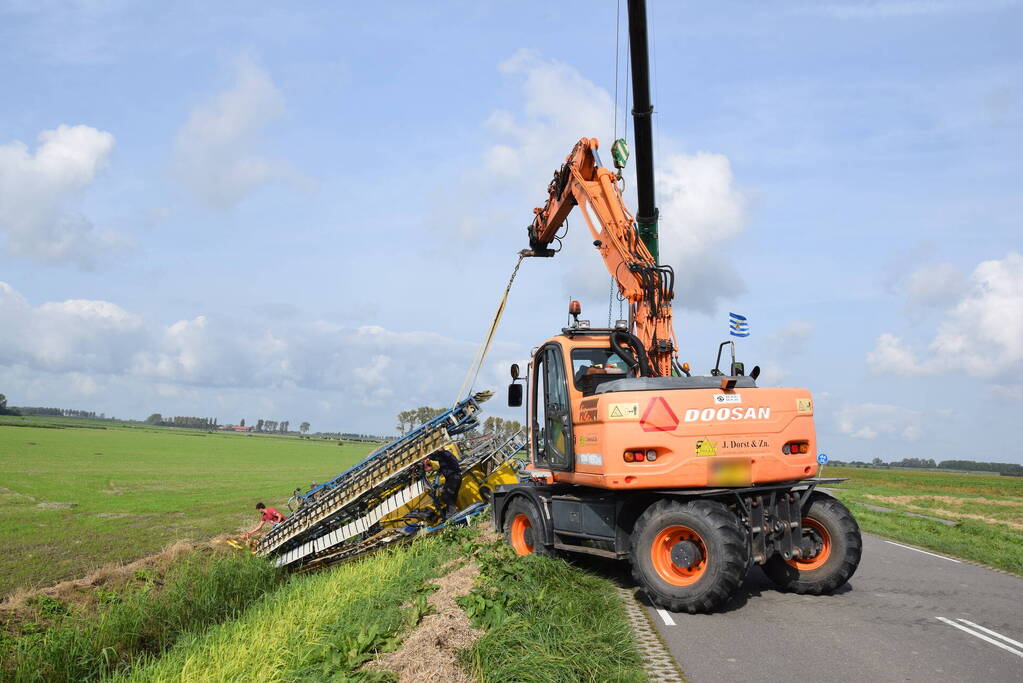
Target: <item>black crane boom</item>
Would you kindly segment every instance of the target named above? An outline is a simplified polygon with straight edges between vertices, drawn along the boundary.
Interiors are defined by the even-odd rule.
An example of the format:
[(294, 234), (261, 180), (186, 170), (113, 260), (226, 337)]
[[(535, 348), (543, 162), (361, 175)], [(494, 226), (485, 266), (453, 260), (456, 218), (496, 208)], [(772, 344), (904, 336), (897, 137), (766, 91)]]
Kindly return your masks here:
[(658, 244), (658, 210), (655, 203), (652, 133), (652, 119), (653, 107), (650, 97), (646, 6), (645, 0), (628, 0), (628, 10), (634, 105), (632, 112), (634, 119), (638, 209), (636, 217), (639, 236), (647, 247), (655, 261), (659, 261)]

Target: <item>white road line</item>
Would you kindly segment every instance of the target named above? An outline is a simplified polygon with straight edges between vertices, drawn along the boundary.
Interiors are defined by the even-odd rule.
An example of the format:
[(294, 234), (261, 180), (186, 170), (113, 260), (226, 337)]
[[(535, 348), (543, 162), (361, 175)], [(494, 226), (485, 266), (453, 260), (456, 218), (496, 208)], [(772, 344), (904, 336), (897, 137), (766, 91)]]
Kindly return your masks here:
[(961, 563), (961, 561), (959, 560), (926, 551), (920, 549), (886, 540), (884, 542), (900, 547), (943, 559), (956, 563)]
[(936, 619), (963, 631), (967, 633), (1023, 658), (1023, 651), (1017, 650), (1005, 644), (987, 636), (948, 619), (944, 617), (936, 617)]
[(676, 625), (675, 622), (671, 616), (666, 610), (662, 609), (657, 609), (658, 614), (659, 614), (664, 622), (666, 626), (672, 626)]
[(992, 630), (979, 625), (969, 620), (959, 618), (956, 620), (968, 625), (1011, 644), (1023, 649), (1023, 643), (1019, 642)]

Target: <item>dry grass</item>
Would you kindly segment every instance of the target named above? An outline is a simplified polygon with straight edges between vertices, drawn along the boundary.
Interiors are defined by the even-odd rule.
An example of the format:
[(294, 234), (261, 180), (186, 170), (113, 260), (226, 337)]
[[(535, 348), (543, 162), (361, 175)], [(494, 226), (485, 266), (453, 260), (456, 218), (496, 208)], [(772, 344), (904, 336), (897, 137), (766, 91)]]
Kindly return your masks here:
[[(436, 611), (427, 616), (405, 636), (402, 645), (395, 651), (380, 657), (368, 666), (388, 670), (397, 674), (399, 683), (471, 683), (472, 679), (458, 666), (458, 653), (473, 645), (482, 633), (473, 627), (465, 613), (454, 599), (471, 593), (476, 578), (479, 574), (479, 567), (473, 562), (429, 582), (439, 587), (437, 591), (428, 598), (428, 604)], [(448, 565), (454, 564), (460, 560), (452, 560)]]
[(952, 496), (920, 495), (906, 495), (898, 496), (870, 494), (863, 494), (862, 498), (890, 504), (904, 506), (912, 510), (953, 519), (968, 519), (995, 525), (1002, 525), (1017, 530), (1023, 530), (1023, 522), (1012, 519), (994, 517), (964, 510), (963, 506), (990, 506), (1012, 512), (1023, 513), (1023, 501), (1001, 500), (981, 497), (968, 498)]

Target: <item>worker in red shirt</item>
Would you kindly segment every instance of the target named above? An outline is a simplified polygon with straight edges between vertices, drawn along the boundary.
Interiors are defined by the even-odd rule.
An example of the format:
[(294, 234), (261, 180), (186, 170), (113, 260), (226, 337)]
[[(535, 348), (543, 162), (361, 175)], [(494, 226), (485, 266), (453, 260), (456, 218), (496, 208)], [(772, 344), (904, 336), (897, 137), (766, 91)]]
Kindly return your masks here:
[(264, 503), (260, 502), (256, 504), (256, 508), (261, 514), (261, 518), (258, 525), (248, 532), (250, 536), (263, 529), (268, 521), (272, 528), (286, 519), (284, 515), (274, 508), (270, 507), (266, 507)]

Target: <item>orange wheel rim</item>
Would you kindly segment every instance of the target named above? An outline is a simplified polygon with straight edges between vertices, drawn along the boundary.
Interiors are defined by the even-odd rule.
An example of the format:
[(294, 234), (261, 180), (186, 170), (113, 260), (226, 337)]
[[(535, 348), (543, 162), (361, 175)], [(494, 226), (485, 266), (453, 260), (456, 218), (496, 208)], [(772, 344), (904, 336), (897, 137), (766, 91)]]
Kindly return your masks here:
[[(663, 528), (657, 535), (653, 541), (651, 548), (651, 557), (653, 566), (659, 576), (668, 583), (675, 586), (687, 586), (696, 583), (705, 573), (707, 565), (707, 553), (705, 544), (701, 536), (689, 527), (678, 525)], [(671, 556), (672, 547), (683, 541), (690, 541), (698, 547), (700, 552), (700, 558), (692, 567), (681, 567), (674, 563)]]
[(819, 553), (815, 557), (807, 559), (795, 558), (786, 561), (788, 564), (802, 571), (807, 571), (817, 569), (824, 565), (830, 557), (832, 546), (830, 536), (825, 526), (820, 522), (811, 518), (802, 518), (802, 526), (816, 531), (822, 542), (822, 547)]
[(528, 541), (526, 535), (527, 531), (533, 527), (527, 515), (520, 513), (512, 519), (511, 534), (511, 544), (517, 555), (528, 555), (533, 553), (534, 548), (534, 544)]

